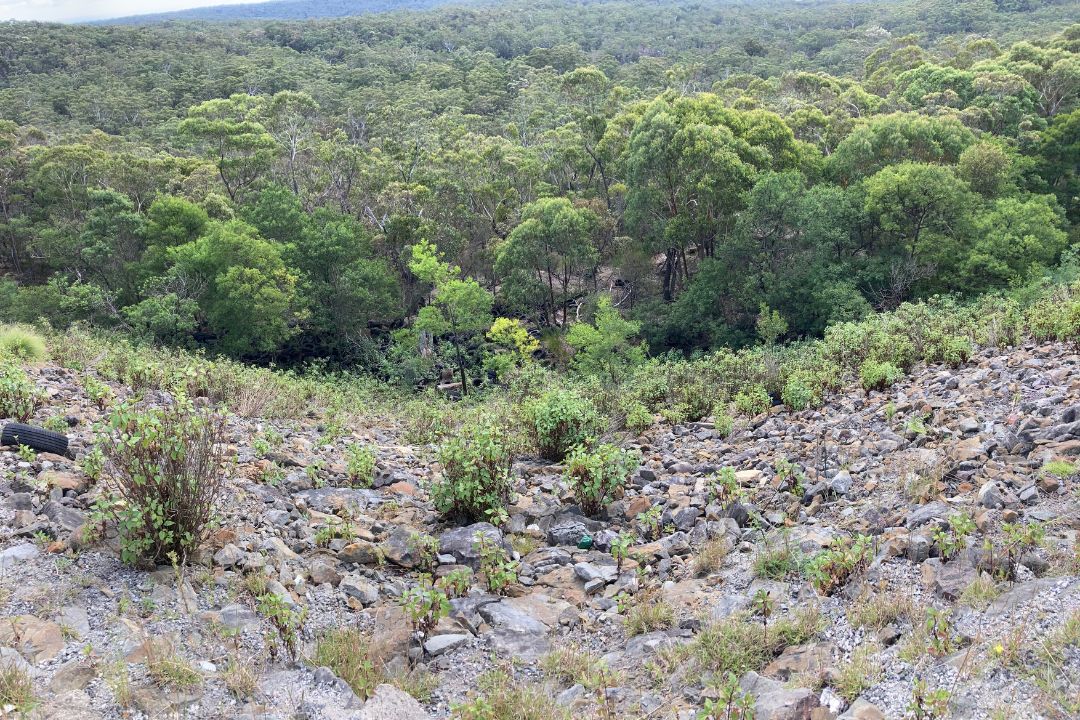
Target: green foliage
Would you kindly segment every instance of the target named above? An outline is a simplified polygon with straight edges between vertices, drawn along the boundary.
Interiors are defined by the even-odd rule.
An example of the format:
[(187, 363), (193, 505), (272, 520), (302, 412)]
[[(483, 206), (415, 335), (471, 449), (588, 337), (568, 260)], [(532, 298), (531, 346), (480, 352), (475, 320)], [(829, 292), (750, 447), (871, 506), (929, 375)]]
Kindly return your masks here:
[(845, 584), (850, 577), (864, 569), (872, 558), (872, 542), (870, 536), (860, 535), (855, 538), (844, 538), (834, 542), (828, 550), (823, 550), (808, 560), (803, 567), (804, 574), (821, 594), (830, 595)]
[(419, 583), (405, 591), (402, 595), (400, 601), (403, 608), (415, 631), (421, 639), (421, 648), (423, 639), (437, 625), (440, 620), (448, 615), (450, 611), (449, 600), (444, 592), (430, 583), (430, 579), (422, 577)]
[(525, 423), (539, 453), (542, 458), (557, 462), (563, 460), (572, 448), (584, 443), (601, 429), (599, 416), (591, 402), (571, 390), (557, 389), (546, 393), (523, 408)]
[(346, 470), (349, 482), (355, 486), (364, 487), (372, 487), (376, 466), (376, 454), (374, 450), (367, 446), (356, 444), (350, 444), (345, 448)]
[(806, 374), (794, 373), (788, 379), (784, 386), (780, 399), (793, 411), (798, 411), (821, 404), (820, 390)]
[(706, 699), (702, 709), (697, 716), (697, 720), (751, 720), (754, 715), (755, 698), (749, 693), (744, 693), (741, 688), (738, 676), (732, 672), (726, 674), (723, 685), (719, 687), (716, 700)]
[(903, 371), (891, 363), (883, 362), (876, 362), (868, 360), (862, 364), (859, 370), (860, 381), (863, 388), (868, 391), (873, 390), (885, 390), (904, 377)]
[(354, 692), (362, 699), (369, 697), (383, 680), (383, 675), (380, 664), (375, 659), (372, 640), (357, 627), (342, 627), (329, 630), (317, 640), (312, 658), (312, 662), (321, 667), (329, 667), (335, 675), (345, 681)]
[[(257, 609), (270, 623), (277, 633), (278, 640), (285, 650), (290, 658), (295, 660), (299, 647), (299, 632), (306, 618), (307, 609), (293, 606), (282, 596), (272, 593), (266, 593), (258, 598)], [(272, 646), (272, 653), (276, 654), (276, 646)]]
[(445, 515), (473, 522), (486, 521), (501, 524), (505, 516), (505, 506), (509, 502), (513, 487), (511, 472), (513, 457), (503, 438), (503, 433), (491, 428), (464, 427), (456, 435), (446, 440), (440, 448), (439, 455), (443, 470), (442, 476), (433, 483), (430, 489), (431, 498), (437, 510)]
[(642, 363), (645, 357), (644, 347), (632, 340), (640, 331), (640, 324), (624, 319), (609, 297), (601, 296), (597, 303), (593, 324), (581, 322), (572, 325), (565, 340), (575, 350), (572, 360), (573, 367), (581, 373), (595, 375), (611, 383), (617, 383), (634, 367)]
[(449, 572), (438, 579), (435, 584), (437, 588), (441, 590), (451, 599), (465, 596), (468, 592), (472, 585), (473, 577), (472, 571), (467, 568), (458, 568)]
[(768, 411), (772, 404), (771, 398), (763, 385), (754, 385), (737, 393), (734, 399), (736, 409), (739, 413), (748, 417), (754, 417)]
[(474, 539), (474, 547), (479, 557), (479, 568), (484, 577), (488, 590), (495, 593), (503, 594), (509, 586), (517, 581), (517, 572), (520, 564), (511, 559), (501, 543), (483, 534), (478, 532)]
[(641, 461), (641, 455), (636, 452), (623, 450), (615, 445), (604, 443), (591, 450), (585, 447), (580, 446), (572, 450), (566, 458), (564, 476), (574, 493), (575, 499), (585, 514), (592, 516), (599, 514), (622, 490), (631, 473), (637, 468)]
[(115, 481), (114, 492), (118, 503), (108, 503), (103, 507), (119, 525), (122, 559), (129, 564), (144, 558), (160, 564), (175, 556), (182, 563), (204, 543), (212, 527), (223, 486), (222, 474), (224, 431), (223, 419), (218, 416), (195, 411), (187, 400), (181, 398), (165, 408), (143, 408), (130, 403), (117, 404), (108, 417), (97, 444), (104, 455), (109, 474)]
[(35, 332), (25, 327), (0, 327), (0, 357), (6, 357), (25, 362), (38, 362), (43, 360), (47, 357), (48, 351), (44, 338)]
[(28, 422), (44, 401), (44, 395), (30, 380), (24, 371), (13, 365), (2, 363), (0, 367), (0, 416), (12, 418), (21, 422)]

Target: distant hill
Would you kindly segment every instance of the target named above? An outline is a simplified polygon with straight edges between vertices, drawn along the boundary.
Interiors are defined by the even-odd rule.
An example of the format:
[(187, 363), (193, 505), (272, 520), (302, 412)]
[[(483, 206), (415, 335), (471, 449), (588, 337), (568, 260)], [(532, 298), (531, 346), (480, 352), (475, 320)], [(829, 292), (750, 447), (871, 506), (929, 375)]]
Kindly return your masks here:
[(172, 20), (236, 21), (249, 20), (299, 20), (329, 17), (340, 17), (401, 10), (424, 10), (448, 4), (469, 4), (471, 0), (272, 0), (268, 2), (249, 4), (227, 4), (169, 12), (140, 15), (97, 21), (93, 24), (149, 24)]

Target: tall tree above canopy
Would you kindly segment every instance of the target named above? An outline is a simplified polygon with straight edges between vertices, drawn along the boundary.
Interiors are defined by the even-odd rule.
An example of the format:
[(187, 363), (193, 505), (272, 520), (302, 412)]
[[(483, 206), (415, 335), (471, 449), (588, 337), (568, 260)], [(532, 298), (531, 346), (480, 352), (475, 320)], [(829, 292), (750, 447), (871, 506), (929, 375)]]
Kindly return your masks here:
[(210, 100), (191, 108), (179, 127), (180, 133), (205, 153), (215, 164), (228, 195), (234, 201), (263, 175), (273, 162), (277, 147), (275, 140), (257, 119), (265, 101), (263, 98), (240, 94), (236, 94), (227, 99)]
[(650, 251), (664, 253), (663, 294), (666, 301), (672, 300), (679, 285), (688, 281), (691, 273), (686, 251), (696, 248), (705, 256), (712, 256), (718, 236), (730, 227), (759, 169), (788, 169), (798, 163), (798, 149), (792, 132), (777, 115), (762, 110), (740, 111), (725, 107), (716, 95), (706, 94), (695, 97), (679, 97), (667, 92), (651, 103), (633, 129), (622, 159), (629, 187), (627, 199), (627, 222)]

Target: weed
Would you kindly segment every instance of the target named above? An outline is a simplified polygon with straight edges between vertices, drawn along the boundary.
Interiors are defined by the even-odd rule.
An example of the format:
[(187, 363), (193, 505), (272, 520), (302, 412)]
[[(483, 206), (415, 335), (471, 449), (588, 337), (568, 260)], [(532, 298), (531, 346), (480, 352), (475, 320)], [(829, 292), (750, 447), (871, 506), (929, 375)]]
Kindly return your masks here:
[(707, 541), (699, 547), (693, 555), (692, 566), (692, 572), (695, 577), (703, 577), (717, 572), (721, 567), (729, 551), (728, 543), (722, 536)]
[(383, 681), (383, 673), (371, 650), (371, 639), (357, 627), (342, 627), (330, 630), (318, 638), (312, 657), (312, 662), (317, 666), (329, 667), (340, 678), (345, 681), (360, 698), (365, 699), (371, 695), (378, 684)]
[(474, 547), (479, 556), (479, 568), (484, 577), (489, 590), (501, 594), (512, 584), (516, 582), (519, 563), (511, 559), (500, 543), (477, 531), (474, 540)]
[(0, 708), (12, 708), (20, 716), (27, 716), (38, 704), (33, 692), (32, 682), (27, 673), (9, 661), (0, 664)]
[(871, 645), (864, 645), (855, 649), (850, 660), (841, 665), (835, 679), (834, 686), (838, 694), (850, 704), (860, 695), (879, 681), (882, 676), (882, 666), (876, 655), (878, 648)]
[(633, 636), (672, 627), (675, 622), (675, 613), (673, 607), (666, 601), (656, 596), (655, 592), (643, 592), (635, 597), (635, 601), (628, 611), (624, 623), (624, 628), (627, 636)]
[(349, 444), (345, 451), (347, 475), (350, 483), (355, 487), (371, 487), (374, 481), (376, 465), (376, 452), (369, 447), (356, 444)]

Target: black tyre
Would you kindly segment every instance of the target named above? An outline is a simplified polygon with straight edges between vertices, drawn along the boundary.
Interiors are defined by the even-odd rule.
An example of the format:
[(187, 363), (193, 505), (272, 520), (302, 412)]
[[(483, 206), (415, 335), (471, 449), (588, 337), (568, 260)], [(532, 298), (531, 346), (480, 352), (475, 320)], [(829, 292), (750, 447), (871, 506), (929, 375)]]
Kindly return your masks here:
[(25, 445), (37, 451), (65, 455), (68, 449), (68, 439), (66, 435), (37, 427), (20, 423), (9, 423), (3, 427), (2, 433), (0, 433), (0, 445), (13, 446)]

